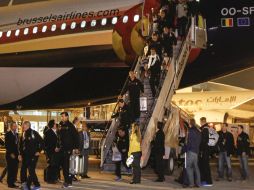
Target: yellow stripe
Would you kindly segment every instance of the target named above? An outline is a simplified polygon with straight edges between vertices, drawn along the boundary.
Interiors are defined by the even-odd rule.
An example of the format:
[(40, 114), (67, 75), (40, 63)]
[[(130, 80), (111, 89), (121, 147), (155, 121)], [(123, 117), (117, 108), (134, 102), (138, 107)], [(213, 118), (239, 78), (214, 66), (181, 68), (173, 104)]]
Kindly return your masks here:
[(229, 23), (229, 19), (226, 19), (226, 23), (225, 21), (226, 25), (226, 26), (230, 26)]

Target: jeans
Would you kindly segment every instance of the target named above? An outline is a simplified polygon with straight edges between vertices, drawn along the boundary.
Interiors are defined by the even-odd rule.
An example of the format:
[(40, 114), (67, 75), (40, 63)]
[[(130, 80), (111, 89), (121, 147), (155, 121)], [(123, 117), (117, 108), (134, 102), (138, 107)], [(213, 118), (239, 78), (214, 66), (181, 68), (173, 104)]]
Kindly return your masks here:
[(248, 156), (246, 155), (241, 155), (239, 156), (238, 157), (240, 162), (241, 174), (242, 179), (245, 180), (248, 178)]
[(227, 166), (227, 177), (230, 178), (232, 177), (232, 169), (230, 156), (227, 155), (227, 152), (221, 152), (219, 153), (218, 166), (218, 170), (219, 178), (224, 178), (224, 173), (225, 163)]
[(189, 182), (189, 186), (194, 186), (194, 175), (195, 173), (196, 181), (196, 185), (200, 186), (201, 185), (200, 178), (200, 173), (198, 165), (198, 155), (196, 153), (189, 151), (188, 153), (187, 151), (186, 162), (186, 170)]

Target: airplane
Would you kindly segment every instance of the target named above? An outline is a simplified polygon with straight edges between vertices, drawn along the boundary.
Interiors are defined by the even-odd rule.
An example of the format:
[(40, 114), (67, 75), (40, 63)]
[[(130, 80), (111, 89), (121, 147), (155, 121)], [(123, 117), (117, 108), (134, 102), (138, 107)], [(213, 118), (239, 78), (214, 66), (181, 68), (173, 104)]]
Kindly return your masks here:
[[(14, 85), (7, 85), (12, 82), (18, 84), (20, 93), (16, 93), (14, 97), (9, 96), (0, 102), (0, 109), (20, 109), (68, 106), (68, 102), (78, 104), (97, 99), (101, 100), (105, 97), (117, 95), (127, 75), (128, 70), (136, 55), (140, 55), (143, 48), (143, 42), (139, 34), (140, 27), (146, 33), (148, 16), (151, 8), (159, 8), (159, 0), (126, 0), (122, 1), (112, 0), (107, 1), (99, 0), (47, 0), (43, 1), (27, 0), (15, 1), (6, 1), (5, 5), (0, 5), (0, 67), (1, 73), (7, 71), (8, 79), (4, 76), (0, 79), (6, 84), (4, 91), (14, 94), (17, 89)], [(237, 0), (199, 0), (199, 9), (202, 16), (206, 19), (208, 43), (205, 51), (195, 47), (191, 53), (188, 64), (183, 76), (181, 87), (188, 86), (213, 79), (237, 71), (254, 66), (254, 57), (252, 45), (254, 41), (253, 33), (253, 23), (254, 5), (252, 0), (241, 2)], [(47, 79), (43, 84), (37, 85), (37, 79), (31, 80), (31, 76), (26, 78), (26, 82), (20, 82), (27, 72), (27, 67), (33, 67), (36, 76)], [(39, 72), (44, 69), (52, 72), (50, 77)], [(93, 81), (98, 81), (94, 88), (85, 88)], [(23, 86), (30, 86), (32, 82), (34, 87), (26, 91)], [(11, 69), (3, 67), (16, 67), (12, 74)], [(68, 86), (69, 90), (63, 89), (64, 84)], [(10, 79), (10, 75), (15, 75), (15, 79)], [(101, 93), (101, 89), (105, 89), (106, 93)], [(112, 91), (107, 94), (108, 88)], [(35, 105), (33, 100), (37, 100)], [(58, 68), (62, 69), (60, 73)], [(93, 93), (88, 89), (92, 89)]]

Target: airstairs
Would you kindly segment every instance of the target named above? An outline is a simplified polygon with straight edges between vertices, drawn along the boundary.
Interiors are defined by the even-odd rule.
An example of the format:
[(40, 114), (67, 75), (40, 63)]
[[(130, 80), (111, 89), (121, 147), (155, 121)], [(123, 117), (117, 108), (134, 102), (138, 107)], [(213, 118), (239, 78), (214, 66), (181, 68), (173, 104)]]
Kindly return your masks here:
[[(154, 99), (152, 96), (148, 78), (144, 78), (142, 81), (144, 85), (145, 92), (142, 96), (147, 98), (147, 110), (141, 111), (140, 122), (140, 126), (142, 134), (142, 150), (141, 167), (145, 167), (147, 164), (150, 156), (151, 150), (151, 143), (155, 136), (156, 130), (156, 125), (158, 121), (164, 121), (166, 113), (171, 107), (171, 103), (172, 97), (179, 86), (192, 48), (195, 47), (201, 48), (205, 48), (206, 42), (206, 28), (199, 28), (195, 23), (196, 19), (192, 17), (192, 21), (186, 37), (184, 41), (178, 41), (176, 47), (174, 47), (174, 55), (170, 65), (165, 75), (160, 80), (160, 85), (157, 90), (157, 94)], [(102, 141), (101, 148), (101, 168), (105, 171), (114, 171), (114, 164), (112, 161), (112, 153), (111, 146), (115, 137), (117, 129), (120, 123), (118, 118), (114, 118), (109, 128), (105, 137)], [(141, 62), (141, 58), (139, 58), (136, 65), (135, 70), (139, 79), (139, 70)]]

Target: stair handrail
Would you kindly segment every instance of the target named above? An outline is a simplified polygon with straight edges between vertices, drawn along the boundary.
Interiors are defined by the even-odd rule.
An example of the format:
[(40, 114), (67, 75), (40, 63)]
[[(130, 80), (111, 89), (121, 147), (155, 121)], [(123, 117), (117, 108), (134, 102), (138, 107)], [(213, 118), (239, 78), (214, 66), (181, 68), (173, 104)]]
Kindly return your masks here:
[[(108, 128), (109, 129), (112, 119), (108, 120), (108, 121), (105, 128), (104, 133), (101, 140), (103, 140), (103, 137), (104, 139), (107, 133)], [(135, 68), (139, 61), (139, 56), (136, 56), (134, 61), (132, 65), (130, 70), (134, 70), (132, 69)], [(128, 75), (120, 92), (120, 94), (122, 94), (124, 90), (125, 89), (129, 79), (129, 75)], [(111, 115), (111, 117), (115, 114), (117, 106), (118, 100), (117, 98), (117, 102), (115, 106)]]
[[(147, 163), (150, 153), (150, 148), (149, 143), (150, 145), (151, 141), (149, 142), (144, 140), (147, 135), (147, 139), (152, 139), (148, 137), (153, 137), (156, 131), (152, 131), (153, 129), (152, 127), (150, 131), (148, 131), (149, 126), (156, 126), (155, 122), (157, 121), (161, 121), (163, 117), (165, 109), (165, 105), (167, 101), (171, 102), (171, 98), (176, 88), (178, 88), (179, 82), (181, 78), (183, 71), (187, 61), (185, 57), (181, 56), (181, 54), (185, 53), (186, 49), (186, 48), (190, 48), (187, 41), (189, 37), (190, 33), (190, 29), (189, 29), (187, 37), (185, 41), (183, 41), (182, 46), (177, 57), (177, 58), (171, 66), (171, 69), (173, 69), (173, 79), (170, 75), (169, 70), (168, 72), (164, 82), (158, 98), (152, 111), (153, 112), (146, 127), (146, 131), (144, 135), (144, 138), (142, 142), (142, 147), (149, 147), (145, 153), (142, 149), (142, 153), (141, 166), (145, 166)], [(181, 64), (181, 67), (179, 67), (178, 63), (182, 63)], [(187, 56), (189, 55), (189, 51), (187, 50), (188, 51), (186, 55)], [(167, 86), (168, 84), (171, 80), (171, 83)], [(178, 60), (182, 58), (183, 60)]]
[[(114, 128), (117, 123), (117, 119), (119, 118), (114, 118), (110, 120), (109, 120), (105, 128), (104, 134), (103, 135), (100, 141), (100, 147), (104, 150), (103, 154), (106, 155), (107, 155), (110, 148), (111, 147), (105, 147), (105, 143), (104, 139), (106, 139), (109, 131), (110, 131), (110, 128)], [(131, 68), (131, 70), (135, 69), (134, 70), (135, 73), (140, 63), (140, 56), (136, 56), (135, 60), (132, 65)], [(129, 79), (129, 75), (126, 79), (122, 89), (121, 90), (120, 94), (122, 94), (124, 92), (124, 88), (125, 89)], [(101, 157), (101, 168), (105, 162), (106, 156)], [(115, 114), (117, 106), (118, 100), (114, 108), (112, 115), (112, 117), (114, 113)], [(110, 122), (111, 120), (111, 124)]]

